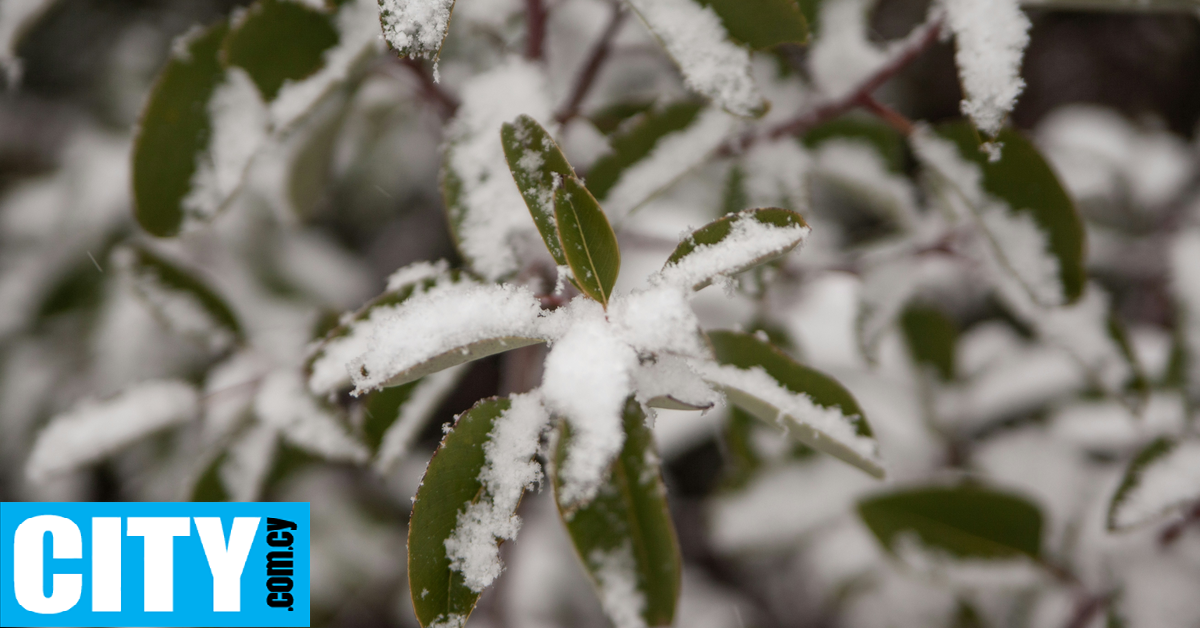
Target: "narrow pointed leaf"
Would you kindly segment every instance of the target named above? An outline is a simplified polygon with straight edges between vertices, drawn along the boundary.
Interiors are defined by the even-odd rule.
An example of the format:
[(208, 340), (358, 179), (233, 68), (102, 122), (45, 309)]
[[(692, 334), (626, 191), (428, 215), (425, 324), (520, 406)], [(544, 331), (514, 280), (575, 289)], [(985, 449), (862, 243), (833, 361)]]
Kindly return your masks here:
[[(579, 556), (594, 584), (605, 610), (617, 625), (629, 625), (628, 613), (635, 608), (647, 626), (670, 626), (673, 620), (680, 589), (681, 567), (679, 549), (666, 501), (666, 495), (652, 433), (646, 425), (646, 417), (636, 402), (629, 399), (624, 414), (626, 438), (622, 451), (612, 465), (609, 477), (591, 503), (573, 510), (566, 510), (560, 502), (560, 512)], [(563, 424), (557, 456), (561, 462), (570, 434)], [(619, 587), (633, 583), (634, 593)]]
[(1086, 280), (1084, 261), (1086, 245), (1083, 224), (1074, 202), (1051, 167), (1035, 146), (1020, 132), (1010, 128), (1002, 129), (995, 141), (1001, 148), (1001, 158), (993, 163), (980, 148), (978, 135), (968, 122), (963, 121), (938, 127), (939, 133), (955, 142), (963, 157), (977, 164), (982, 169), (984, 190), (1008, 205), (1014, 213), (1027, 212), (1046, 235), (1050, 252), (1058, 261), (1064, 302), (1073, 303), (1082, 295)]
[(635, 164), (647, 158), (662, 139), (687, 128), (694, 122), (703, 108), (702, 103), (690, 102), (679, 102), (660, 108), (652, 109), (631, 120), (610, 139), (611, 151), (599, 158), (587, 172), (586, 182), (589, 190), (602, 201), (617, 183), (623, 172)]
[(211, 126), (207, 108), (209, 100), (225, 73), (217, 56), (228, 29), (228, 22), (222, 21), (201, 31), (183, 36), (152, 89), (138, 126), (133, 149), (133, 188), (136, 218), (144, 229), (155, 236), (168, 237), (178, 233), (184, 218), (183, 200), (189, 193), (198, 158), (209, 146)]
[(808, 26), (797, 0), (699, 0), (701, 4), (712, 8), (717, 14), (732, 38), (753, 48), (761, 50), (783, 43), (805, 43), (808, 38)]
[[(135, 246), (118, 252), (117, 261), (130, 272), (134, 280), (134, 288), (170, 327), (184, 335), (199, 335), (212, 349), (227, 349), (231, 344), (245, 342), (244, 331), (232, 309), (216, 291), (192, 272), (144, 247)], [(207, 321), (200, 323), (196, 317), (189, 315), (197, 309)], [(186, 315), (179, 312), (185, 307)]]
[(1121, 484), (1111, 500), (1107, 518), (1109, 530), (1126, 530), (1200, 503), (1200, 440), (1176, 440), (1164, 437), (1151, 442), (1134, 457), (1126, 471)]
[(337, 44), (339, 37), (330, 15), (290, 0), (260, 0), (235, 18), (228, 34), (222, 43), (221, 56), (225, 64), (243, 68), (249, 73), (266, 101), (272, 101), (286, 81), (299, 81), (317, 72), (323, 65), (325, 51)]
[(967, 484), (954, 487), (928, 487), (902, 490), (874, 496), (862, 500), (858, 506), (859, 515), (886, 549), (896, 552), (898, 542), (910, 535), (916, 534), (923, 544), (961, 558), (1004, 559), (1025, 556), (1036, 559), (1040, 554), (1043, 522), (1042, 513), (1035, 504), (1019, 495)]
[(878, 478), (882, 478), (884, 473), (873, 434), (862, 410), (850, 392), (831, 377), (796, 362), (790, 357), (754, 335), (729, 331), (716, 331), (708, 333), (718, 364), (709, 365), (702, 373), (707, 380), (724, 391), (730, 402), (762, 420), (785, 428), (790, 436), (815, 449), (834, 456)]
[(563, 181), (576, 175), (559, 148), (547, 131), (530, 116), (522, 115), (513, 122), (504, 124), (501, 133), (505, 156), (515, 182), (551, 255), (559, 266), (566, 266), (567, 262), (557, 230), (554, 210), (555, 190)]
[(620, 254), (615, 234), (603, 211), (590, 192), (576, 178), (572, 177), (564, 180), (555, 193), (555, 220), (564, 255), (580, 290), (606, 307), (620, 269)]
[(733, 275), (783, 255), (804, 241), (810, 230), (800, 214), (786, 209), (766, 208), (762, 209), (750, 209), (724, 216), (693, 232), (680, 243), (669, 258), (662, 272), (667, 279), (699, 289), (709, 284), (716, 277)]

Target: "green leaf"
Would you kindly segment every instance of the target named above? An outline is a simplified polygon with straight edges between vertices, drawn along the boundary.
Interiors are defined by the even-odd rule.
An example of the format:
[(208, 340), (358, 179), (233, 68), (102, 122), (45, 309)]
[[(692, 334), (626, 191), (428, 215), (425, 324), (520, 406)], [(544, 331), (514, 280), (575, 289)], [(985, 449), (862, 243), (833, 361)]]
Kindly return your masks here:
[(816, 148), (829, 141), (838, 139), (851, 140), (861, 140), (869, 143), (876, 148), (892, 172), (903, 174), (905, 170), (905, 139), (897, 130), (876, 118), (845, 115), (822, 124), (806, 132), (802, 138), (804, 145), (810, 148)]
[(566, 179), (576, 177), (574, 172), (559, 148), (547, 131), (530, 116), (522, 115), (512, 123), (506, 123), (502, 126), (501, 137), (507, 162), (515, 182), (551, 255), (559, 266), (567, 266), (566, 260), (556, 227), (554, 202), (556, 188)]
[[(717, 362), (724, 367), (734, 367), (744, 377), (733, 377), (725, 370), (702, 373), (709, 382), (721, 388), (732, 403), (767, 423), (784, 427), (789, 435), (804, 444), (840, 459), (878, 478), (884, 477), (884, 470), (878, 459), (873, 433), (860, 406), (848, 390), (831, 377), (801, 364), (754, 335), (730, 331), (715, 331), (708, 334)], [(796, 414), (778, 405), (778, 390), (764, 389), (759, 381), (746, 381), (744, 374), (760, 372), (768, 376), (772, 383), (789, 394), (811, 402), (815, 409), (805, 414)]]
[[(622, 451), (610, 468), (609, 476), (593, 500), (585, 506), (570, 510), (559, 504), (560, 513), (579, 556), (607, 608), (606, 588), (613, 585), (615, 579), (633, 580), (644, 602), (640, 615), (648, 626), (670, 626), (673, 620), (680, 589), (681, 560), (652, 434), (646, 423), (646, 415), (632, 398), (627, 401), (624, 416), (626, 438)], [(556, 468), (560, 467), (570, 438), (569, 430), (563, 422), (560, 434)], [(560, 485), (556, 476), (554, 485), (557, 495)]]
[(1193, 478), (1200, 467), (1200, 443), (1186, 440), (1182, 441), (1166, 437), (1161, 437), (1147, 445), (1135, 456), (1128, 466), (1121, 482), (1110, 503), (1107, 515), (1108, 530), (1124, 531), (1154, 520), (1193, 504), (1200, 504), (1200, 486), (1188, 486), (1178, 479), (1191, 473)]
[(1039, 508), (1033, 503), (1018, 495), (969, 484), (950, 487), (925, 487), (901, 490), (869, 497), (858, 504), (859, 515), (888, 551), (895, 551), (898, 540), (915, 533), (926, 546), (945, 551), (956, 557), (990, 559), (1026, 556), (1036, 559), (1040, 556), (1043, 518)]
[(309, 216), (327, 190), (331, 178), (332, 159), (343, 124), (349, 112), (351, 89), (332, 89), (313, 107), (309, 116), (301, 122), (288, 140), (288, 144), (297, 143), (299, 147), (293, 152), (288, 173), (288, 196), (292, 206), (302, 216)]
[(599, 204), (588, 190), (577, 178), (571, 177), (564, 180), (555, 192), (554, 203), (556, 226), (566, 260), (580, 290), (606, 307), (620, 269), (620, 253), (615, 234)]
[(369, 393), (364, 404), (364, 410), (365, 418), (362, 429), (364, 442), (373, 454), (377, 453), (385, 433), (395, 423), (399, 416), (402, 408), (412, 396), (414, 389), (421, 384), (419, 380), (402, 385), (386, 388)]
[(955, 357), (958, 335), (958, 328), (954, 321), (940, 310), (929, 306), (913, 305), (905, 310), (901, 317), (901, 324), (910, 353), (917, 364), (933, 367), (943, 381), (953, 381), (956, 372)]
[(291, 0), (260, 0), (236, 17), (222, 44), (221, 56), (224, 63), (242, 68), (248, 72), (266, 101), (272, 101), (286, 81), (299, 81), (317, 72), (324, 65), (324, 52), (338, 43), (339, 35), (330, 15)]
[(658, 109), (654, 109), (643, 114), (629, 123), (628, 128), (618, 131), (610, 140), (611, 151), (597, 160), (588, 172), (586, 179), (588, 188), (596, 198), (603, 200), (619, 180), (624, 171), (649, 156), (662, 138), (689, 127), (703, 108), (703, 104), (694, 102), (680, 102)]
[(746, 172), (740, 163), (736, 163), (729, 168), (722, 197), (721, 208), (721, 215), (733, 214), (746, 208), (749, 203), (749, 197), (746, 187)]
[(220, 295), (205, 282), (187, 270), (141, 246), (130, 246), (130, 269), (136, 278), (143, 280), (153, 280), (157, 287), (186, 294), (202, 308), (215, 326), (229, 333), (238, 344), (245, 342), (244, 330), (232, 309)]
[(133, 187), (136, 219), (146, 231), (156, 236), (167, 237), (177, 234), (184, 219), (183, 200), (190, 190), (192, 177), (197, 167), (197, 157), (208, 148), (211, 130), (207, 107), (211, 96), (223, 78), (224, 70), (218, 59), (219, 48), (228, 30), (227, 22), (221, 21), (198, 33), (185, 35), (156, 81), (140, 119), (133, 145)]
[(599, 132), (606, 136), (614, 133), (628, 120), (651, 109), (654, 105), (654, 100), (635, 100), (618, 102), (603, 107), (588, 116), (588, 118)]
[(731, 276), (782, 256), (802, 242), (809, 232), (809, 228), (801, 215), (793, 211), (779, 208), (758, 208), (745, 210), (724, 216), (695, 231), (681, 241), (664, 266), (663, 275), (678, 276), (680, 280), (688, 282), (695, 290), (707, 286), (716, 276)]
[(806, 43), (808, 39), (808, 31), (807, 22), (796, 0), (699, 0), (701, 4), (710, 7), (717, 13), (726, 29), (732, 38), (753, 48), (761, 50), (783, 43)]
[(227, 454), (223, 453), (214, 458), (206, 467), (193, 487), (190, 497), (190, 501), (199, 502), (218, 502), (229, 501), (229, 496), (220, 477), (220, 469), (227, 459)]
[(508, 399), (491, 398), (482, 400), (458, 418), (452, 431), (447, 434), (429, 464), (415, 498), (409, 525), (408, 548), (408, 577), (414, 609), (421, 625), (427, 628), (442, 621), (459, 627), (471, 613), (480, 595), (466, 585), (463, 575), (451, 567), (451, 560), (447, 554), (446, 543), (457, 527), (459, 512), (486, 497), (486, 490), (479, 476), (486, 463), (485, 446), (495, 423), (512, 405)]
[(980, 148), (979, 135), (966, 120), (939, 126), (938, 132), (956, 143), (963, 157), (977, 164), (983, 173), (983, 185), (986, 191), (1007, 203), (1014, 212), (1028, 212), (1047, 237), (1050, 251), (1059, 261), (1059, 272), (1065, 303), (1075, 302), (1082, 294), (1086, 281), (1086, 273), (1084, 265), (1085, 235), (1083, 224), (1073, 201), (1050, 166), (1034, 145), (1020, 132), (1010, 128), (1002, 129), (995, 141), (1002, 146), (1001, 159), (992, 163)]

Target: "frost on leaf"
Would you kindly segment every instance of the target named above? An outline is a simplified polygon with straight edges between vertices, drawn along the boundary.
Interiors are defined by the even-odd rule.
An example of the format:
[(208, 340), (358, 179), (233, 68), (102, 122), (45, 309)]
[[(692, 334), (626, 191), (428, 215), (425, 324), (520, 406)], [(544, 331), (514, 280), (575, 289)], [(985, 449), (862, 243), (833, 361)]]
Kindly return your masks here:
[(513, 395), (510, 407), (497, 417), (483, 447), (485, 463), (478, 476), (483, 492), (482, 496), (459, 511), (455, 530), (445, 541), (446, 552), (453, 570), (461, 573), (468, 588), (479, 593), (492, 583), (502, 570), (498, 541), (515, 539), (522, 521), (515, 513), (525, 490), (533, 488), (542, 479), (541, 468), (535, 458), (541, 433), (550, 420), (537, 394)]
[(956, 61), (966, 97), (962, 103), (962, 110), (980, 130), (991, 136), (998, 134), (1024, 88), (1020, 73), (1024, 51), (1029, 42), (1030, 22), (1021, 9), (1017, 0), (943, 0), (939, 3), (945, 13), (948, 26), (956, 37)]
[(711, 8), (702, 6), (693, 0), (627, 0), (679, 66), (688, 87), (713, 100), (718, 106), (738, 116), (751, 117), (761, 115), (768, 107), (752, 78), (749, 52), (731, 41), (719, 17)]
[(751, 209), (724, 217), (692, 233), (676, 248), (660, 275), (666, 283), (698, 289), (707, 285), (718, 276), (730, 276), (788, 252), (805, 240), (811, 230), (799, 214), (784, 209)]
[(442, 177), (442, 191), (458, 247), (475, 272), (488, 279), (497, 280), (518, 271), (521, 252), (538, 238), (533, 220), (509, 170), (501, 140), (501, 126), (524, 114), (542, 122), (552, 117), (544, 75), (536, 65), (514, 58), (491, 70), (473, 77), (462, 89), (462, 105), (446, 130), (447, 139)]
[(26, 473), (34, 481), (41, 481), (102, 458), (158, 430), (194, 419), (199, 411), (199, 394), (192, 385), (173, 379), (139, 383), (110, 399), (102, 401), (90, 400), (79, 403), (73, 409), (52, 418), (46, 428), (38, 435), (27, 463)]
[(592, 500), (609, 465), (620, 451), (625, 437), (622, 425), (622, 411), (632, 388), (631, 372), (637, 363), (637, 354), (618, 337), (605, 319), (603, 311), (598, 303), (579, 297), (568, 306), (576, 321), (555, 344), (546, 359), (542, 389), (547, 407), (567, 420), (572, 434), (565, 459), (558, 473), (562, 483), (559, 500), (567, 505)]
[(254, 402), (254, 413), (263, 423), (278, 430), (282, 437), (298, 447), (327, 459), (363, 462), (369, 457), (366, 448), (347, 433), (338, 419), (305, 389), (299, 374), (288, 371), (278, 371), (268, 376), (262, 385)]
[(631, 545), (628, 542), (610, 551), (594, 550), (588, 557), (588, 562), (596, 579), (601, 603), (606, 614), (617, 628), (643, 628), (647, 625), (642, 616), (646, 603), (645, 596), (638, 586), (636, 566)]
[(1192, 440), (1174, 441), (1164, 438), (1155, 441), (1142, 450), (1131, 463), (1123, 481), (1113, 498), (1108, 515), (1108, 525), (1110, 529), (1124, 529), (1136, 526), (1195, 503), (1200, 503), (1200, 441)]
[[(348, 368), (357, 394), (382, 387), (399, 385), (454, 365), (545, 340), (542, 324), (540, 302), (529, 289), (510, 285), (482, 284), (465, 279), (458, 282), (444, 280), (396, 305), (382, 306), (371, 309), (363, 327), (354, 331), (353, 339), (339, 349), (338, 356), (350, 355), (353, 349), (362, 349), (342, 368)], [(336, 364), (325, 364), (332, 369)]]
[(454, 6), (454, 0), (379, 0), (379, 13), (385, 39), (401, 56), (435, 58), (440, 51)]

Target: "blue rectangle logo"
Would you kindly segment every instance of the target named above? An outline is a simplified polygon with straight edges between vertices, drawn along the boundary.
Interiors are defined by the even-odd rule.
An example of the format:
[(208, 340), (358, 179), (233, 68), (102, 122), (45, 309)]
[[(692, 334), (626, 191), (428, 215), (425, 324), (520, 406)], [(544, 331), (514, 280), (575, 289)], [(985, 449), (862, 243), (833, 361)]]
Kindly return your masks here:
[(293, 627), (310, 626), (310, 537), (309, 503), (20, 503), (0, 502), (0, 625), (4, 627), (114, 627), (185, 626), (208, 627)]

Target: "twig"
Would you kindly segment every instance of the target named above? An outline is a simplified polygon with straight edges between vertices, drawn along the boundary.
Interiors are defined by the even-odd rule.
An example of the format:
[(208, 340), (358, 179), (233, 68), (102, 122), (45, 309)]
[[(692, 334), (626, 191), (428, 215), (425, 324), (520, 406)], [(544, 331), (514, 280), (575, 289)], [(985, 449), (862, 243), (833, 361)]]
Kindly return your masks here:
[(1074, 613), (1065, 626), (1065, 628), (1085, 628), (1090, 625), (1093, 619), (1096, 615), (1104, 610), (1112, 601), (1114, 596), (1111, 592), (1099, 595), (1088, 595), (1082, 598), (1077, 602)]
[(460, 105), (459, 100), (454, 96), (445, 90), (435, 81), (433, 76), (426, 66), (416, 59), (406, 57), (398, 59), (402, 65), (410, 69), (419, 82), (423, 96), (437, 107), (440, 115), (447, 119), (453, 116)]
[(1172, 523), (1163, 529), (1159, 535), (1159, 546), (1165, 549), (1175, 543), (1191, 525), (1200, 524), (1200, 503), (1197, 503), (1191, 510), (1180, 519)]
[(541, 60), (544, 56), (544, 45), (546, 29), (546, 21), (547, 15), (543, 0), (525, 0), (526, 10), (527, 33), (525, 57), (531, 60)]
[(609, 22), (594, 45), (581, 71), (578, 76), (568, 101), (555, 117), (561, 123), (567, 122), (579, 115), (581, 105), (594, 84), (601, 68), (608, 57), (611, 50), (613, 41), (623, 23), (626, 14), (623, 4), (615, 1), (612, 5), (612, 12)]
[(860, 100), (861, 106), (889, 124), (903, 135), (907, 136), (912, 134), (915, 129), (914, 124), (909, 119), (890, 107), (882, 103), (869, 94), (864, 94)]

